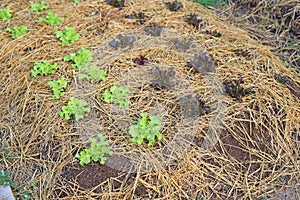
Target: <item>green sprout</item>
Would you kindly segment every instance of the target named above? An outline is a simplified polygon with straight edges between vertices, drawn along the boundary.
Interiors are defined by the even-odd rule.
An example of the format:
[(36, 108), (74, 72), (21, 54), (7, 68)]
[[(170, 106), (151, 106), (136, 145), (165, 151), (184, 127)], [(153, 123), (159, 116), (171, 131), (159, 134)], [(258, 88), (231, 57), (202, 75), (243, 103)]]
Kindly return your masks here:
[(192, 1), (200, 4), (206, 7), (214, 7), (218, 5), (224, 6), (223, 5), (227, 2), (224, 0), (194, 0)]
[(45, 22), (47, 23), (51, 26), (56, 26), (61, 24), (62, 18), (63, 17), (60, 17), (57, 15), (52, 12), (54, 11), (49, 11), (48, 15), (44, 18), (40, 17), (42, 18), (39, 18), (39, 22)]
[(78, 40), (80, 36), (74, 29), (70, 27), (66, 27), (64, 31), (63, 32), (61, 31), (55, 30), (54, 32), (57, 38), (59, 38), (62, 43), (62, 46), (65, 46), (67, 44), (74, 43)]
[(88, 65), (92, 60), (92, 55), (91, 51), (84, 49), (86, 48), (81, 47), (76, 55), (74, 52), (69, 55), (64, 57), (64, 61), (68, 61), (67, 62), (72, 61), (75, 63), (71, 65), (73, 67), (71, 68), (76, 68), (81, 69), (87, 67)]
[(28, 30), (27, 26), (21, 25), (23, 26), (14, 26), (14, 28), (13, 29), (9, 28), (6, 28), (5, 31), (12, 34), (12, 38), (15, 39), (16, 39), (26, 34), (27, 32), (28, 34)]
[(50, 7), (48, 6), (47, 6), (45, 1), (40, 2), (42, 3), (33, 3), (30, 8), (30, 11), (31, 13), (41, 11), (46, 10)]
[(1, 171), (0, 169), (0, 186), (8, 186), (12, 184), (12, 181), (10, 177), (10, 171)]
[(129, 106), (131, 102), (130, 101), (128, 97), (129, 90), (128, 88), (124, 86), (125, 87), (120, 86), (120, 87), (113, 85), (110, 89), (106, 89), (102, 95), (103, 100), (107, 103), (111, 103), (112, 102), (119, 105), (120, 108), (125, 108)]
[(99, 69), (96, 65), (92, 65), (92, 66), (85, 67), (83, 70), (85, 71), (85, 74), (79, 74), (78, 77), (80, 79), (86, 79), (92, 82), (93, 83), (95, 81), (101, 81), (99, 80), (104, 81), (105, 79), (106, 71)]
[(102, 134), (98, 134), (99, 141), (93, 138), (91, 139), (90, 140), (91, 143), (90, 148), (86, 148), (83, 150), (78, 154), (76, 154), (76, 159), (77, 157), (80, 161), (80, 165), (85, 166), (83, 165), (88, 164), (91, 162), (91, 158), (94, 162), (98, 162), (100, 159), (100, 164), (105, 164), (105, 162), (107, 159), (105, 156), (105, 154), (111, 155), (112, 153), (113, 152), (109, 150), (108, 146), (108, 142), (107, 142)]
[(12, 11), (11, 11), (10, 7), (6, 7), (8, 8), (0, 9), (0, 18), (3, 20), (9, 20), (10, 19), (12, 15)]
[(142, 144), (144, 140), (148, 140), (148, 146), (152, 146), (155, 142), (157, 137), (158, 141), (162, 139), (162, 135), (160, 132), (162, 125), (160, 119), (156, 116), (149, 116), (148, 118), (148, 114), (144, 113), (140, 114), (141, 117), (135, 125), (131, 125), (129, 129), (129, 133), (132, 137), (129, 141), (134, 142), (140, 145)]
[(73, 3), (78, 4), (80, 1), (81, 0), (72, 0)]
[(50, 81), (46, 84), (52, 89), (53, 93), (52, 97), (55, 98), (59, 98), (64, 95), (63, 89), (64, 90), (67, 86), (67, 81), (63, 78), (62, 78), (59, 80)]
[(60, 116), (63, 117), (64, 115), (65, 120), (69, 120), (71, 117), (71, 115), (73, 115), (75, 116), (75, 120), (78, 121), (84, 118), (84, 114), (89, 112), (90, 111), (89, 107), (87, 107), (88, 104), (83, 100), (77, 99), (73, 97), (71, 97), (67, 105), (62, 107), (62, 111), (60, 112)]
[(60, 68), (60, 66), (59, 65), (55, 63), (56, 64), (50, 64), (49, 61), (38, 61), (40, 62), (35, 62), (34, 65), (33, 70), (31, 70), (31, 75), (32, 77), (36, 77), (38, 75), (44, 76), (47, 75), (52, 74), (53, 70), (56, 70)]

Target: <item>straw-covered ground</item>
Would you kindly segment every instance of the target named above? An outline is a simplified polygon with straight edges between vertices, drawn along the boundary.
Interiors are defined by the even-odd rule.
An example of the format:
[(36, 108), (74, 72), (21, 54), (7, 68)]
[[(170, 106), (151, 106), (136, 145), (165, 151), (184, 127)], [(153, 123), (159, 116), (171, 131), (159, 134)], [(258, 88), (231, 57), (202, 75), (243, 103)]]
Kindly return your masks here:
[[(50, 9), (38, 12), (30, 12), (31, 1), (11, 1), (5, 0), (0, 3), (0, 9), (10, 6), (13, 16), (8, 20), (0, 20), (0, 106), (0, 135), (1, 139), (0, 168), (11, 173), (15, 198), (26, 199), (27, 192), (31, 199), (218, 199), (284, 199), (295, 200), (300, 199), (300, 114), (299, 41), (299, 5), (296, 0), (282, 1), (232, 1), (222, 9), (208, 9), (190, 1), (182, 0), (182, 7), (177, 11), (170, 11), (164, 1), (156, 0), (150, 1), (128, 0), (122, 10), (103, 1), (89, 0), (78, 2), (54, 0), (45, 2)], [(161, 119), (163, 139), (149, 147), (145, 141), (140, 145), (130, 141), (129, 127), (137, 122), (143, 112)], [(64, 61), (64, 57), (72, 53), (77, 53), (81, 47), (91, 51), (93, 58), (90, 62), (106, 72), (105, 80), (97, 81), (79, 80), (78, 76), (83, 70), (72, 66), (73, 62)], [(90, 146), (90, 138), (96, 138), (99, 133), (103, 134), (112, 152), (104, 165), (94, 162), (81, 166), (76, 155)], [(114, 85), (127, 86), (131, 103), (127, 108), (120, 108), (115, 104), (105, 102), (102, 97), (104, 90)], [(76, 120), (73, 115), (69, 121), (59, 114), (71, 97), (84, 100), (90, 109), (83, 119)], [(60, 68), (45, 76), (32, 76), (33, 64), (41, 60), (59, 64)], [(56, 29), (62, 31), (68, 26), (72, 27), (81, 36), (74, 43), (63, 45), (54, 33)], [(68, 83), (63, 96), (56, 99), (47, 83), (64, 77)], [(45, 17), (50, 10), (62, 18), (62, 24), (54, 26), (39, 22), (39, 17)], [(14, 40), (5, 29), (26, 24), (28, 33)], [(145, 13), (144, 19), (129, 19), (142, 17), (139, 12)], [(93, 71), (90, 75), (98, 73)]]

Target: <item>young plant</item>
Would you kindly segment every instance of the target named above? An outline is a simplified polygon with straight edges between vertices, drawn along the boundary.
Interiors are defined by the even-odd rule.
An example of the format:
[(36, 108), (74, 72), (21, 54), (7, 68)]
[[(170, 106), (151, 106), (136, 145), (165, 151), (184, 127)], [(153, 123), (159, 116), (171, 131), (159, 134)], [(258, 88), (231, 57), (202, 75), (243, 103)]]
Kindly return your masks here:
[(93, 83), (95, 81), (101, 81), (99, 80), (104, 81), (105, 79), (106, 71), (100, 69), (95, 65), (91, 65), (93, 66), (89, 66), (82, 69), (85, 71), (85, 74), (79, 74), (78, 77), (80, 79), (86, 79), (92, 82)]
[(159, 25), (155, 22), (154, 22), (149, 26), (145, 27), (144, 30), (147, 34), (152, 36), (157, 37), (161, 35), (163, 28), (163, 27)]
[(202, 52), (204, 53), (197, 54), (195, 55), (193, 60), (188, 63), (188, 66), (195, 69), (197, 72), (202, 73), (206, 73), (215, 72), (215, 64), (213, 60), (211, 55), (206, 53), (207, 52)]
[(70, 27), (66, 27), (64, 31), (63, 32), (61, 31), (55, 30), (54, 32), (57, 38), (59, 38), (62, 43), (62, 46), (65, 46), (67, 44), (74, 43), (78, 40), (80, 36), (74, 29)]
[(146, 19), (146, 17), (144, 13), (142, 12), (137, 12), (139, 13), (134, 13), (129, 15), (125, 15), (125, 18), (130, 19), (138, 19), (140, 24), (144, 24), (146, 21), (145, 17)]
[(90, 148), (86, 148), (83, 150), (78, 154), (76, 154), (76, 159), (77, 157), (80, 161), (80, 165), (83, 166), (86, 164), (88, 164), (91, 162), (91, 158), (94, 162), (98, 162), (100, 159), (100, 164), (105, 164), (105, 161), (108, 159), (104, 156), (107, 154), (108, 155), (112, 155), (112, 151), (108, 148), (108, 142), (107, 142), (102, 134), (98, 134), (99, 141), (93, 138), (91, 139), (90, 140), (91, 143)]
[(142, 56), (139, 57), (134, 59), (134, 63), (138, 64), (139, 65), (144, 65), (148, 63), (148, 59), (146, 57)]
[(55, 63), (56, 64), (51, 64), (47, 61), (38, 61), (40, 62), (35, 62), (34, 65), (33, 70), (31, 70), (31, 75), (32, 77), (36, 77), (38, 75), (44, 76), (47, 75), (52, 74), (53, 70), (56, 70), (60, 68), (60, 66), (59, 65)]
[(126, 87), (124, 87), (120, 86), (120, 87), (113, 85), (110, 89), (106, 89), (102, 95), (103, 100), (107, 103), (111, 103), (112, 102), (119, 105), (120, 108), (127, 108), (130, 104), (131, 103), (128, 97), (129, 89)]
[(27, 26), (21, 25), (23, 26), (14, 26), (14, 28), (13, 29), (9, 28), (6, 28), (5, 31), (12, 34), (12, 38), (15, 39), (20, 37), (26, 34), (27, 32), (28, 34), (28, 30)]
[(180, 2), (175, 1), (173, 2), (167, 2), (166, 5), (169, 10), (175, 12), (179, 10), (179, 9), (183, 7), (183, 4)]
[(62, 107), (62, 111), (60, 112), (60, 116), (65, 118), (65, 120), (69, 120), (71, 117), (71, 115), (74, 115), (76, 121), (80, 121), (79, 120), (84, 118), (84, 114), (89, 112), (90, 110), (90, 108), (86, 106), (89, 105), (83, 100), (77, 99), (73, 97), (71, 97), (67, 105)]
[(193, 39), (191, 38), (185, 38), (181, 39), (175, 38), (176, 39), (172, 39), (171, 41), (174, 45), (176, 49), (181, 50), (185, 52), (192, 47), (193, 43)]
[(3, 20), (9, 20), (10, 19), (12, 15), (12, 11), (11, 11), (10, 7), (7, 7), (3, 9), (0, 9), (0, 18)]
[(32, 190), (35, 186), (35, 183), (33, 182), (27, 182), (25, 186), (20, 188), (19, 190), (18, 188), (18, 192), (19, 194), (20, 200), (30, 200), (31, 198), (31, 193), (32, 195), (31, 188)]
[(166, 88), (169, 89), (173, 87), (174, 85), (174, 81), (173, 81), (175, 77), (175, 72), (173, 67), (172, 69), (172, 67), (166, 70), (161, 70), (160, 68), (156, 67), (156, 68), (152, 70), (152, 74), (154, 74), (156, 79), (151, 81), (151, 86), (156, 87), (161, 87), (162, 89)]
[(245, 89), (240, 85), (244, 83), (243, 79), (242, 81), (242, 76), (240, 76), (239, 80), (234, 81), (230, 82), (225, 82), (223, 83), (226, 93), (230, 95), (233, 98), (237, 98), (235, 99), (241, 100), (241, 98), (249, 94), (251, 94), (253, 93), (253, 89), (252, 87)]
[(59, 98), (64, 95), (63, 89), (64, 90), (67, 86), (67, 81), (63, 78), (62, 78), (59, 80), (50, 81), (46, 84), (52, 89), (53, 93), (52, 97), (55, 98)]
[(124, 7), (125, 3), (125, 0), (105, 0), (107, 4), (111, 5), (115, 7), (120, 8)]
[(0, 186), (8, 186), (12, 184), (12, 181), (10, 177), (10, 171), (4, 171), (0, 170)]
[(222, 38), (222, 34), (219, 32), (215, 30), (211, 31), (212, 30), (207, 30), (206, 29), (205, 34), (208, 34), (214, 37), (220, 38), (221, 36)]
[(188, 95), (179, 99), (179, 103), (182, 107), (184, 117), (185, 116), (193, 118), (207, 114), (211, 112), (211, 111), (210, 107), (206, 106), (206, 103), (200, 99), (200, 96), (198, 95), (192, 96), (194, 95)]
[(117, 49), (118, 49), (118, 47), (124, 48), (128, 47), (132, 48), (134, 45), (135, 40), (136, 42), (136, 37), (132, 36), (122, 35), (120, 34), (116, 36), (116, 38), (109, 42), (109, 45), (114, 48)]
[(30, 8), (30, 11), (31, 13), (41, 11), (46, 10), (50, 7), (48, 6), (47, 6), (45, 1), (40, 2), (42, 3), (33, 3)]
[(54, 11), (50, 11), (46, 17), (44, 18), (40, 17), (42, 18), (39, 18), (39, 22), (45, 22), (49, 24), (51, 26), (56, 26), (61, 24), (62, 18), (63, 17), (60, 17), (57, 15), (52, 12)]
[(280, 74), (274, 74), (274, 79), (279, 83), (284, 84), (288, 82), (289, 81), (288, 77), (286, 77)]
[(67, 62), (72, 61), (75, 63), (71, 65), (73, 69), (74, 68), (82, 69), (84, 68), (88, 66), (88, 65), (92, 60), (92, 55), (91, 51), (84, 49), (86, 48), (81, 47), (76, 55), (74, 52), (69, 55), (64, 57), (64, 61), (68, 61)]
[(202, 5), (206, 7), (214, 7), (218, 5), (224, 6), (223, 5), (225, 4), (225, 0), (193, 0), (193, 1)]
[(160, 132), (162, 125), (160, 119), (156, 116), (149, 116), (148, 118), (148, 114), (144, 113), (140, 114), (141, 117), (135, 125), (131, 125), (129, 129), (129, 133), (132, 137), (129, 141), (134, 142), (140, 145), (142, 144), (144, 140), (148, 140), (148, 146), (152, 146), (156, 141), (156, 138), (159, 142), (162, 138), (162, 134)]
[(13, 159), (12, 158), (11, 154), (12, 150), (3, 148), (0, 147), (0, 164), (4, 161), (9, 160)]
[(80, 3), (80, 0), (72, 0), (72, 2), (76, 4)]
[(195, 14), (190, 14), (190, 15), (186, 17), (185, 22), (186, 22), (192, 25), (196, 28), (200, 28), (200, 24), (203, 20), (198, 18), (198, 15), (194, 13)]

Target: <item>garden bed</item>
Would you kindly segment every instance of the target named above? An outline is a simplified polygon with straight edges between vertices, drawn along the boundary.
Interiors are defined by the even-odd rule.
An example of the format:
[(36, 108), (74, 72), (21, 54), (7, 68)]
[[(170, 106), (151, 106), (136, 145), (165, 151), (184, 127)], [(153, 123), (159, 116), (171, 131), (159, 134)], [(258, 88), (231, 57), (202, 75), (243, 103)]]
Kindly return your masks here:
[[(127, 1), (124, 6), (112, 5), (114, 1), (55, 1), (48, 1), (38, 10), (33, 9), (33, 2), (23, 1), (13, 2), (5, 1), (0, 5), (0, 9), (10, 7), (12, 16), (7, 19), (0, 19), (0, 70), (0, 103), (1, 107), (0, 120), (0, 169), (11, 172), (9, 183), (16, 198), (24, 199), (220, 199), (281, 199), (285, 195), (291, 200), (299, 198), (300, 122), (300, 81), (295, 60), (284, 59), (274, 49), (272, 39), (268, 43), (262, 42), (248, 29), (244, 30), (228, 23), (227, 18), (222, 19), (212, 11), (198, 4), (184, 0), (175, 5), (159, 1), (142, 2), (133, 0)], [(23, 35), (14, 34), (14, 26), (23, 26), (27, 28)], [(49, 19), (57, 15), (52, 25)], [(99, 151), (91, 150), (95, 145)], [(291, 69), (288, 63), (295, 63)]]

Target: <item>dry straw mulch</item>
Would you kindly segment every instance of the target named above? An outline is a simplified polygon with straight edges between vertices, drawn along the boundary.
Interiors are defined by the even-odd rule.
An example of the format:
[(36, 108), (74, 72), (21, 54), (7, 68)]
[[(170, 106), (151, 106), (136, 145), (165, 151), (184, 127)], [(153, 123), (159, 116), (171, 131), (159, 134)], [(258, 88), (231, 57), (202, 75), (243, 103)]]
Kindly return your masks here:
[[(272, 52), (271, 48), (252, 38), (247, 31), (235, 27), (206, 9), (188, 1), (182, 1), (184, 6), (179, 12), (172, 12), (167, 9), (163, 1), (128, 1), (123, 9), (114, 8), (102, 1), (82, 1), (76, 6), (69, 1), (48, 1), (49, 8), (63, 18), (63, 24), (55, 28), (37, 22), (39, 17), (44, 16), (47, 11), (29, 14), (30, 1), (3, 1), (1, 7), (10, 6), (14, 12), (11, 20), (0, 23), (0, 70), (1, 97), (0, 128), (1, 147), (10, 150), (12, 159), (6, 159), (1, 163), (1, 167), (12, 172), (12, 179), (22, 186), (31, 181), (37, 185), (31, 190), (33, 199), (201, 199), (260, 199), (279, 196), (277, 192), (284, 186), (291, 187), (292, 195), (296, 198), (296, 191), (299, 187), (300, 143), (300, 78), (296, 75)], [(212, 84), (210, 77), (190, 69), (187, 65), (187, 61), (192, 59), (194, 53), (204, 52), (211, 54), (215, 63), (216, 71), (210, 74), (218, 80), (227, 81), (237, 80), (242, 75), (246, 87), (253, 87), (254, 93), (237, 100), (223, 94), (221, 104), (213, 112), (188, 121), (182, 119), (181, 107), (177, 99), (185, 93), (199, 94), (212, 106), (215, 101), (213, 93), (221, 86)], [(146, 112), (160, 116), (164, 126), (162, 130), (164, 139), (152, 148), (129, 143), (128, 126), (136, 122), (139, 112)], [(112, 161), (103, 167), (96, 163), (80, 167), (74, 155), (88, 144), (88, 139), (100, 132), (109, 140), (114, 153), (124, 159), (117, 167)], [(77, 52), (81, 46), (92, 51), (94, 58), (93, 63), (108, 71), (105, 81), (94, 84), (77, 80), (78, 71), (71, 68), (69, 63), (63, 61), (63, 57), (73, 52)], [(103, 90), (114, 84), (127, 85), (132, 90), (131, 95), (132, 104), (125, 112), (105, 103), (100, 99)], [(58, 113), (72, 95), (86, 100), (91, 108), (91, 113), (82, 121), (65, 121)], [(176, 72), (176, 89), (157, 90), (150, 87), (151, 76), (147, 70), (157, 66), (163, 69), (173, 67)], [(124, 32), (137, 34), (141, 42), (132, 49), (119, 51), (109, 47), (106, 43), (119, 34)], [(49, 76), (33, 78), (29, 75), (35, 61), (44, 60), (58, 63), (62, 68)], [(55, 29), (62, 29), (66, 26), (72, 26), (81, 36), (77, 42), (63, 47), (53, 33)], [(167, 42), (169, 37), (180, 38), (188, 37), (193, 39), (198, 51), (184, 52), (176, 51)], [(52, 93), (45, 83), (64, 76), (69, 84), (64, 97), (57, 99), (52, 99)], [(29, 33), (19, 39), (13, 40), (2, 30), (15, 25), (28, 25)], [(155, 21), (166, 30), (154, 40), (142, 33), (141, 28), (149, 25)], [(146, 23), (142, 25), (134, 20), (124, 19), (124, 15), (143, 11), (147, 17)], [(202, 20), (198, 30), (183, 20), (191, 13), (197, 13)], [(220, 137), (217, 142), (203, 148), (203, 142), (212, 128)], [(132, 61), (141, 54), (149, 59), (148, 66), (138, 66)], [(279, 84), (274, 78), (274, 74), (280, 74), (289, 78), (288, 84)], [(175, 158), (165, 157), (161, 154), (171, 151), (175, 151)], [(128, 154), (135, 168), (126, 168)], [(180, 142), (185, 145), (172, 146), (174, 140)], [(212, 32), (221, 33), (221, 37), (216, 37)], [(162, 149), (170, 144), (172, 148)], [(1, 152), (1, 159), (6, 155)], [(214, 124), (214, 119), (220, 120)], [(173, 139), (179, 135), (179, 140)]]

